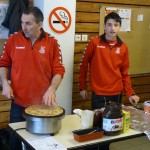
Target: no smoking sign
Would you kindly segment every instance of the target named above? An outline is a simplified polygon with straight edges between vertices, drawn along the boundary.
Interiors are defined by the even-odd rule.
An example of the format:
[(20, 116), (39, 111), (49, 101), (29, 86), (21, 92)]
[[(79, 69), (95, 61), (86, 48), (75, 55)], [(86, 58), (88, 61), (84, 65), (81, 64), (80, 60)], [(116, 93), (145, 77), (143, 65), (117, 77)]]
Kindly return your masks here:
[(71, 23), (71, 17), (70, 13), (66, 8), (62, 7), (55, 7), (57, 8), (53, 9), (49, 16), (49, 25), (52, 30), (56, 33), (63, 33), (67, 31), (70, 27)]

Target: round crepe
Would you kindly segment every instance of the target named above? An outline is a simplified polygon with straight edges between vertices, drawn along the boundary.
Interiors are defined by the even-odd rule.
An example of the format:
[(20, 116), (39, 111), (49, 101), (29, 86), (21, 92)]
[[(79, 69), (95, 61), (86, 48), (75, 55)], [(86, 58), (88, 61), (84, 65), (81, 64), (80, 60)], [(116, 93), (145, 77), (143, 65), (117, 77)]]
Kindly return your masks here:
[(33, 106), (29, 106), (29, 107), (25, 109), (25, 113), (30, 115), (37, 116), (55, 116), (59, 115), (63, 113), (63, 109), (61, 107), (57, 106), (52, 106), (38, 105), (31, 105)]

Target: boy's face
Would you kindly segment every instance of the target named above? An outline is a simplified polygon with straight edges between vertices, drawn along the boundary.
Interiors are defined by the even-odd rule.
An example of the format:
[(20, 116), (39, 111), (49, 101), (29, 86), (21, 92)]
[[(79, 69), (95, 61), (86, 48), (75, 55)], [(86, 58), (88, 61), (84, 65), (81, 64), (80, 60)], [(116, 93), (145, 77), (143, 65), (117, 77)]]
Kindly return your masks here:
[(109, 40), (115, 40), (118, 33), (121, 27), (120, 23), (115, 21), (114, 19), (108, 19), (104, 27), (105, 32), (106, 36), (106, 39)]

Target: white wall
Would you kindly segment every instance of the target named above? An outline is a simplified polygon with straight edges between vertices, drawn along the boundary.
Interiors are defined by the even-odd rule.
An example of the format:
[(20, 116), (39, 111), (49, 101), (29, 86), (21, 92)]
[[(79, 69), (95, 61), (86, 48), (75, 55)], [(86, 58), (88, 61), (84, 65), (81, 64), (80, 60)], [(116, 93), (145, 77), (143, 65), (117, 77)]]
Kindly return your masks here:
[[(74, 49), (74, 44), (75, 28), (75, 24), (76, 0), (34, 0), (34, 6), (36, 6), (40, 8), (44, 15), (44, 19), (43, 26), (44, 30), (46, 31), (55, 37), (58, 41), (60, 45), (60, 47), (62, 51), (63, 62), (66, 70), (65, 75), (61, 84), (56, 93), (57, 95), (57, 100), (58, 104), (66, 110), (66, 114), (70, 114), (71, 113), (72, 105), (72, 94), (73, 76), (73, 67)], [(71, 16), (71, 24), (69, 29), (64, 33), (58, 34), (60, 33), (56, 33), (50, 28), (49, 23), (49, 16), (52, 10), (57, 7), (63, 7), (67, 9), (70, 12)]]

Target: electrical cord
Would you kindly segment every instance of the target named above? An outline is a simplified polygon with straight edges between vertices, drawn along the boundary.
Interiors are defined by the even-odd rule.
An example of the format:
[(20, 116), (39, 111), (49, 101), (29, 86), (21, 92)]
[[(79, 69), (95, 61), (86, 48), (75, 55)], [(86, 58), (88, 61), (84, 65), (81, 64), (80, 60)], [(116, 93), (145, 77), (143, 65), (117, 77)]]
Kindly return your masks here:
[(8, 148), (6, 140), (3, 136), (0, 135), (1, 143), (2, 148), (1, 146), (2, 150), (8, 150)]
[(10, 138), (10, 133), (8, 129), (9, 128), (3, 128), (5, 129), (1, 129), (0, 132), (0, 146), (1, 150), (9, 150), (8, 143), (8, 142)]
[(16, 133), (16, 131), (21, 130), (27, 129), (25, 128), (18, 128), (14, 130), (12, 130), (14, 131), (10, 133), (10, 139), (8, 145), (9, 149), (11, 150), (11, 143), (13, 138), (12, 138)]

